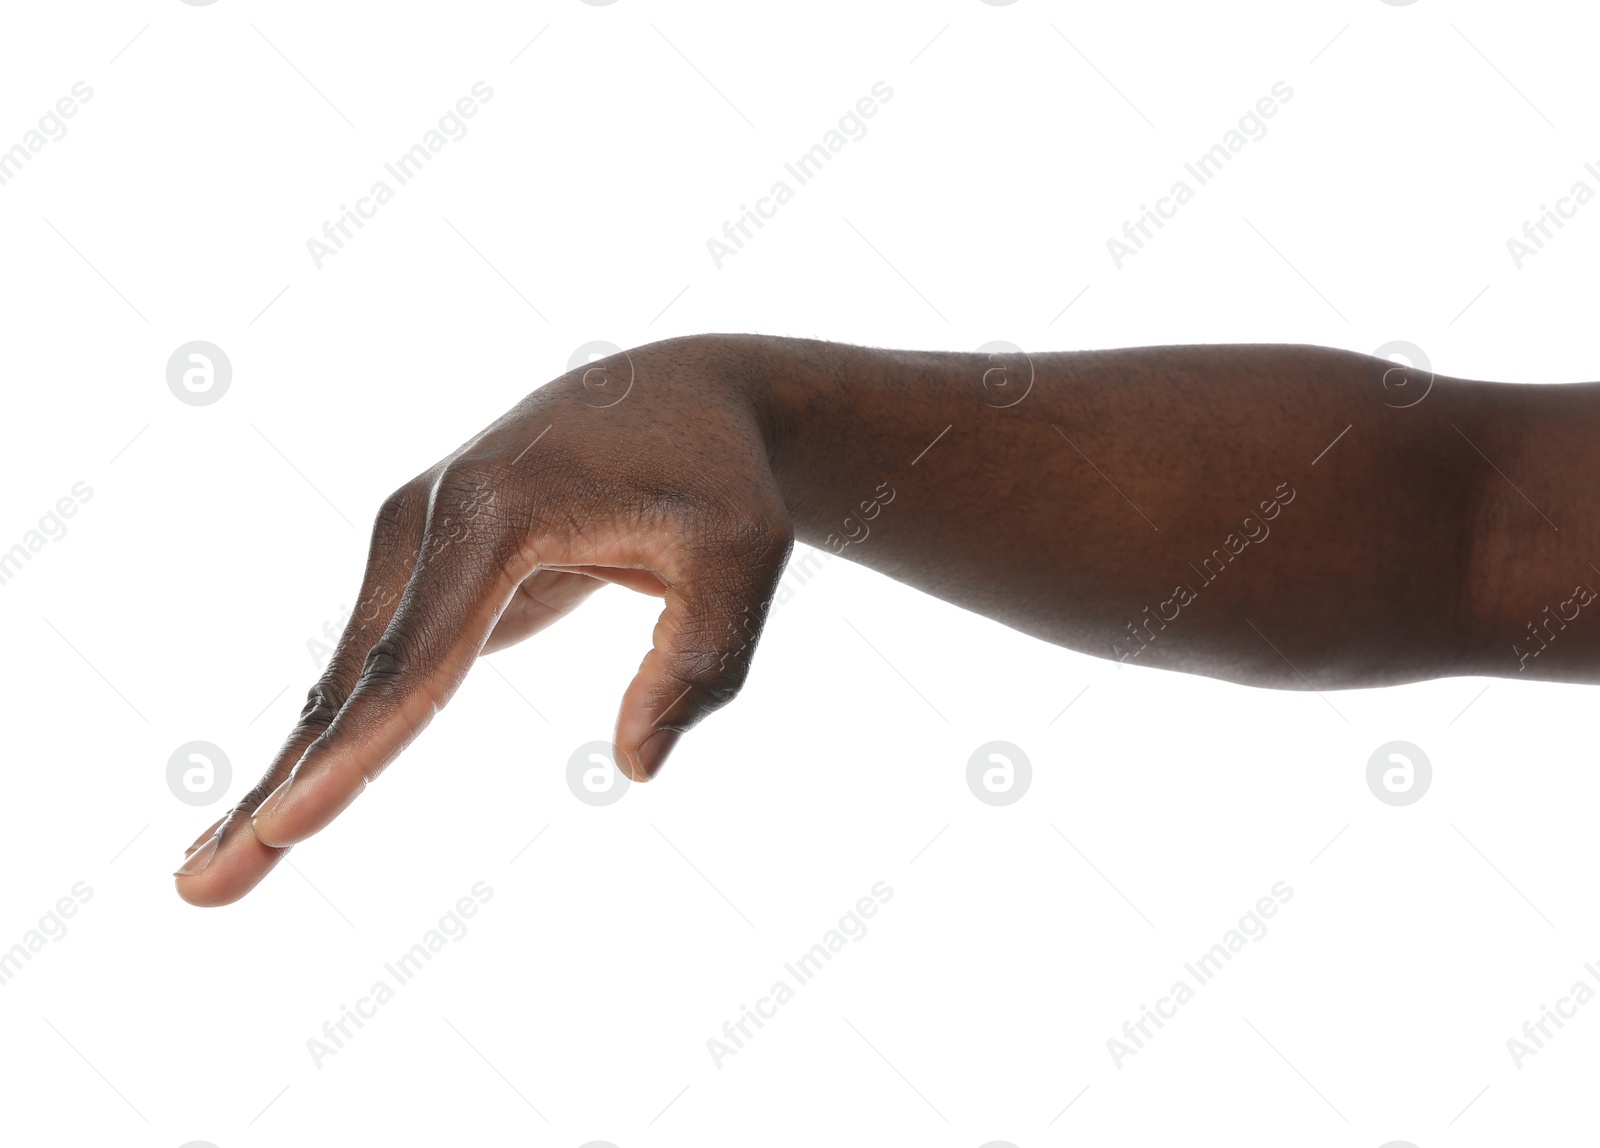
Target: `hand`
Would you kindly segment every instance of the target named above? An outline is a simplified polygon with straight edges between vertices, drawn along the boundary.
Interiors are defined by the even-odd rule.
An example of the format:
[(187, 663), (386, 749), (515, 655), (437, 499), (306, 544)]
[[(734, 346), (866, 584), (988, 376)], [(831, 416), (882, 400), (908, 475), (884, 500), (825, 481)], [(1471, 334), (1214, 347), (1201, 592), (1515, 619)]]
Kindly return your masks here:
[(193, 845), (177, 875), (177, 893), (196, 906), (230, 904), (250, 891), (290, 847), (326, 827), (391, 763), (452, 696), (479, 656), (520, 641), (554, 622), (607, 581), (661, 597), (665, 602), (649, 651), (623, 697), (614, 736), (616, 762), (634, 782), (652, 778), (681, 733), (737, 694), (794, 539), (793, 527), (771, 470), (751, 375), (724, 340), (690, 338), (649, 345), (573, 371), (534, 392), (486, 430), (390, 496), (378, 512), (357, 605), (299, 720), (257, 785)]

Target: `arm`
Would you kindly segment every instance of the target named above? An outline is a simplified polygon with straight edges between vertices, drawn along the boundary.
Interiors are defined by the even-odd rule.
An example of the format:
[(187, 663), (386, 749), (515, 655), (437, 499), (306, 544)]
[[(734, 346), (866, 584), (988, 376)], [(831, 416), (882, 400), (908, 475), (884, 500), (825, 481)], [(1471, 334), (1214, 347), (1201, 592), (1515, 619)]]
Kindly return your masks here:
[[(825, 548), (1036, 636), (1098, 656), (1286, 688), (1364, 686), (1464, 673), (1594, 681), (1597, 644), (1579, 614), (1596, 527), (1593, 451), (1600, 401), (1593, 386), (1520, 387), (1437, 378), (1351, 353), (1292, 346), (1176, 347), (1027, 356), (885, 351), (760, 336), (701, 336), (648, 345), (555, 380), (386, 500), (378, 514), (358, 604), (301, 717), (255, 789), (192, 846), (178, 874), (178, 893), (195, 904), (224, 904), (245, 895), (292, 845), (325, 827), (422, 731), (480, 656), (537, 633), (608, 581), (663, 598), (652, 647), (623, 697), (614, 738), (618, 765), (637, 781), (653, 777), (680, 734), (737, 694), (794, 539)], [(1538, 619), (1544, 638), (1536, 655), (1525, 625)]]
[(754, 357), (776, 359), (768, 419), (775, 471), (800, 539), (820, 547), (882, 480), (897, 493), (864, 540), (842, 555), (1040, 638), (1098, 656), (1288, 689), (1370, 686), (1472, 673), (1593, 682), (1600, 645), (1589, 626), (1563, 631), (1550, 615), (1576, 612), (1575, 586), (1600, 580), (1595, 484), (1600, 462), (1600, 389), (1593, 385), (1530, 387), (1439, 378), (1364, 355), (1305, 346), (1199, 346), (1000, 356), (875, 351), (810, 342), (742, 339)]

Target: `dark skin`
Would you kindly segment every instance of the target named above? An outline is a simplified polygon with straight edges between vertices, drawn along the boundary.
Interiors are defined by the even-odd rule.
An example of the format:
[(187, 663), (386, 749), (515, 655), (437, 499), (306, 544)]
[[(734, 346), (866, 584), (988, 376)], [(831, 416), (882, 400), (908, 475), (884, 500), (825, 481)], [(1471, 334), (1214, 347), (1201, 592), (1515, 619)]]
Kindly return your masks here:
[(533, 635), (610, 582), (664, 599), (652, 646), (623, 698), (614, 737), (617, 765), (636, 782), (653, 778), (681, 734), (738, 693), (794, 540), (829, 550), (1024, 632), (1093, 655), (1268, 687), (1328, 690), (1469, 674), (1577, 682), (1600, 681), (1600, 638), (1584, 583), (1600, 584), (1599, 384), (1528, 387), (1445, 378), (1360, 354), (1306, 346), (1189, 346), (1026, 355), (889, 351), (786, 338), (721, 334), (654, 343), (559, 377), (388, 499), (378, 514), (357, 607), (299, 721), (255, 788), (191, 847), (176, 879), (180, 897), (201, 906), (242, 898), (291, 846), (325, 828), (426, 726), (480, 657)]

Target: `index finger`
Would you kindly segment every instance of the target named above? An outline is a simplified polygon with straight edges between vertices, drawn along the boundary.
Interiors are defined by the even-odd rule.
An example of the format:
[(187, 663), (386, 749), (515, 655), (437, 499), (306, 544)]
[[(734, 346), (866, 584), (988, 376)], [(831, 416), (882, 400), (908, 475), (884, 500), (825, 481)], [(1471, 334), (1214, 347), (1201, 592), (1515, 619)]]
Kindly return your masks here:
[(522, 543), (488, 514), (488, 524), (472, 521), (486, 485), (446, 470), (434, 491), (418, 560), (392, 619), (367, 656), (353, 690), (325, 732), (313, 741), (290, 773), (255, 812), (252, 822), (257, 839), (279, 849), (296, 843), (325, 828), (421, 732), (455, 692), (517, 588), (537, 564), (525, 556)]
[(390, 623), (410, 574), (410, 564), (423, 531), (426, 500), (413, 483), (389, 496), (376, 516), (359, 596), (324, 672), (310, 691), (298, 720), (257, 784), (229, 813), (194, 843), (175, 875), (177, 892), (185, 901), (202, 906), (226, 905), (244, 896), (276, 865), (285, 851), (265, 844), (256, 835), (250, 819), (261, 803), (282, 783), (310, 745), (327, 730), (354, 686), (371, 648)]

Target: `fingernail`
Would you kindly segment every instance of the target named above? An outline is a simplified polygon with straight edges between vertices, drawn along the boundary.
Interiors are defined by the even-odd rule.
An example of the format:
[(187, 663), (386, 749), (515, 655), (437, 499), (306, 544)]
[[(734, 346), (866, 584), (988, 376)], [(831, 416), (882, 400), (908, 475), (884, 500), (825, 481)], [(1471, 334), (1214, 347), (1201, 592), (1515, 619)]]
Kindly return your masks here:
[(654, 778), (680, 737), (681, 731), (669, 728), (662, 728), (654, 733), (641, 744), (638, 753), (639, 762), (646, 778)]
[(174, 876), (193, 875), (199, 873), (208, 865), (215, 853), (220, 843), (220, 833), (202, 845), (188, 856), (181, 867), (175, 871)]
[(226, 819), (226, 814), (220, 818), (198, 836), (185, 851), (186, 856), (195, 852), (198, 848), (215, 835)]
[(281, 783), (256, 810), (252, 817), (252, 825), (258, 825), (264, 817), (270, 820), (276, 809), (283, 803), (292, 781), (292, 777)]

